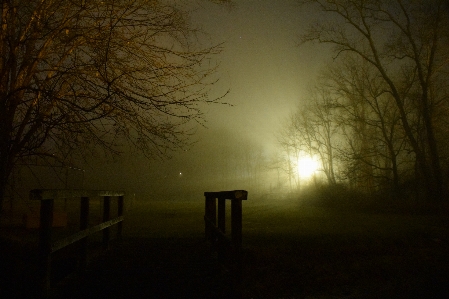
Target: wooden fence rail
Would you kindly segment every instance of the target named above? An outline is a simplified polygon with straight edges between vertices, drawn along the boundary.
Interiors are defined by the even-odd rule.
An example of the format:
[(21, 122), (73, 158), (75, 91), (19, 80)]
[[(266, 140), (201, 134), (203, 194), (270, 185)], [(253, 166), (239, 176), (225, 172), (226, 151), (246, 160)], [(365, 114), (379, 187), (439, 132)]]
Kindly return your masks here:
[[(229, 296), (233, 298), (241, 298), (242, 294), (242, 200), (247, 200), (248, 192), (244, 190), (235, 190), (233, 191), (209, 192), (204, 192), (205, 200), (205, 232), (206, 240), (210, 241), (217, 250), (219, 261), (229, 269), (232, 276), (232, 292), (234, 293)], [(231, 199), (231, 239), (227, 238), (225, 233), (226, 225), (226, 199)], [(218, 200), (218, 212), (217, 209), (217, 198)]]
[[(117, 224), (117, 237), (121, 239), (123, 224), (124, 192), (97, 190), (68, 190), (54, 189), (50, 190), (36, 189), (30, 192), (30, 200), (40, 200), (39, 252), (39, 288), (42, 293), (42, 297), (48, 297), (51, 286), (51, 255), (58, 250), (76, 242), (80, 242), (79, 251), (79, 264), (80, 268), (85, 268), (87, 264), (88, 246), (88, 236), (99, 231), (103, 231), (103, 248), (108, 249), (110, 238), (110, 226)], [(80, 199), (80, 231), (63, 239), (52, 242), (52, 230), (54, 199), (75, 199)], [(89, 199), (93, 197), (103, 197), (103, 222), (93, 227), (88, 227), (89, 217)], [(118, 209), (116, 218), (110, 220), (110, 203), (111, 197), (118, 197)]]
[[(226, 239), (225, 235), (226, 227), (226, 199), (231, 199), (231, 239), (229, 243), (236, 249), (240, 249), (242, 245), (242, 200), (247, 200), (248, 196), (248, 191), (242, 190), (233, 190), (235, 191), (203, 192), (206, 199), (205, 213), (204, 217), (205, 223), (205, 230), (206, 238), (210, 241), (215, 242), (217, 238), (221, 239), (222, 238)], [(218, 214), (217, 211), (217, 203), (216, 199), (218, 199)], [(218, 225), (216, 224), (218, 219)]]

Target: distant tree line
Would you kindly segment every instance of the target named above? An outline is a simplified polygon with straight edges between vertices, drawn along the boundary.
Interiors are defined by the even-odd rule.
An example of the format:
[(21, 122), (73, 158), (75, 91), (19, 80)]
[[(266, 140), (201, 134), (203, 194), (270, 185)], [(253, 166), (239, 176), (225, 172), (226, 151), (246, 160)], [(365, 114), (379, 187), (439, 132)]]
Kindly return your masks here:
[(314, 42), (330, 45), (334, 52), (333, 62), (322, 74), (303, 105), (291, 114), (279, 138), (284, 154), (290, 157), (301, 151), (320, 158), (322, 170), (329, 184), (346, 183), (351, 186), (368, 191), (389, 189), (399, 193), (409, 181), (429, 199), (442, 200), (447, 192), (449, 168), (449, 50), (449, 3), (442, 0), (420, 1), (386, 1), (380, 0), (358, 1), (327, 1), (315, 0), (302, 2), (320, 9), (324, 16), (301, 37), (301, 43)]

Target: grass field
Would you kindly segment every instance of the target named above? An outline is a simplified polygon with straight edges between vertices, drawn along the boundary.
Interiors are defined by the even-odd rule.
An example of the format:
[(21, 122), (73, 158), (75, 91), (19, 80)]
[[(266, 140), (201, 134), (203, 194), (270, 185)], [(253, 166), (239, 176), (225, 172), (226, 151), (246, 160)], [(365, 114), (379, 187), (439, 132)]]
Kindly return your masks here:
[[(250, 193), (247, 201), (243, 202), (243, 276), (242, 281), (244, 298), (449, 298), (449, 217), (442, 209), (423, 213), (400, 208), (392, 209), (377, 208), (365, 204), (331, 203), (319, 199), (281, 196), (252, 197)], [(204, 239), (204, 199), (200, 193), (197, 199), (185, 199), (181, 197), (171, 200), (136, 200), (128, 201), (124, 231), (125, 238), (136, 240), (176, 240), (176, 246), (182, 247), (184, 240)], [(230, 204), (228, 204), (227, 216), (230, 215)], [(230, 226), (228, 220), (227, 233)]]
[(447, 220), (445, 216), (387, 213), (365, 213), (354, 210), (337, 209), (311, 203), (286, 202), (275, 208), (266, 207), (266, 213), (258, 213), (256, 209), (244, 219), (249, 222), (245, 227), (245, 240), (248, 250), (256, 257), (247, 266), (250, 289), (249, 293), (257, 297), (276, 297), (280, 292), (283, 297), (316, 298), (446, 298), (449, 279), (448, 237)]
[[(244, 289), (244, 298), (446, 298), (449, 293), (449, 220), (446, 213), (430, 213), (405, 212), (399, 208), (395, 210), (369, 209), (365, 206), (342, 204), (341, 206), (297, 198), (277, 198), (265, 199), (250, 197), (243, 203)], [(175, 238), (203, 236), (204, 228), (202, 217), (204, 213), (204, 201), (200, 195), (197, 201), (189, 200), (137, 202), (128, 213), (126, 233), (131, 236), (136, 236)]]

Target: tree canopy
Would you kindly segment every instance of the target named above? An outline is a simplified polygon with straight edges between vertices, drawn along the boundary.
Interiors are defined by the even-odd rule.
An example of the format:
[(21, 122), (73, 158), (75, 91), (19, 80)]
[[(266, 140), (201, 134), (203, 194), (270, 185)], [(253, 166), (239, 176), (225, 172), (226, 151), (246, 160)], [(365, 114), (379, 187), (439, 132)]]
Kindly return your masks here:
[[(447, 83), (448, 76), (449, 8), (447, 2), (442, 0), (422, 1), (386, 1), (380, 0), (358, 1), (347, 1), (313, 0), (300, 2), (319, 10), (323, 15), (301, 38), (301, 42), (316, 42), (329, 45), (334, 49), (334, 62), (340, 62), (333, 70), (326, 84), (322, 84), (318, 89), (329, 93), (340, 109), (338, 122), (347, 138), (349, 148), (342, 151), (348, 157), (353, 153), (351, 160), (363, 165), (364, 172), (373, 178), (372, 168), (375, 167), (383, 172), (382, 177), (391, 177), (385, 173), (393, 172), (394, 185), (400, 185), (399, 170), (398, 166), (413, 155), (415, 180), (421, 182), (429, 198), (439, 199), (443, 197), (446, 181), (444, 173), (448, 168), (448, 156), (445, 147), (447, 137), (447, 131), (444, 126), (448, 117), (441, 111), (447, 111), (449, 90)], [(407, 156), (399, 154), (408, 151)], [(378, 140), (377, 146), (373, 141)], [(358, 165), (355, 169), (361, 169)]]
[(35, 157), (48, 157), (53, 160), (63, 162), (68, 153), (74, 150), (97, 147), (115, 152), (118, 140), (126, 140), (150, 157), (165, 155), (169, 149), (182, 145), (185, 139), (188, 122), (202, 122), (201, 104), (220, 102), (220, 98), (209, 98), (210, 87), (217, 79), (213, 76), (216, 65), (210, 59), (212, 55), (220, 52), (220, 46), (201, 47), (191, 35), (196, 31), (189, 23), (188, 15), (176, 1), (130, 0), (109, 0), (97, 1), (75, 0), (4, 0), (1, 7), (0, 58), (0, 204), (11, 171), (18, 162)]

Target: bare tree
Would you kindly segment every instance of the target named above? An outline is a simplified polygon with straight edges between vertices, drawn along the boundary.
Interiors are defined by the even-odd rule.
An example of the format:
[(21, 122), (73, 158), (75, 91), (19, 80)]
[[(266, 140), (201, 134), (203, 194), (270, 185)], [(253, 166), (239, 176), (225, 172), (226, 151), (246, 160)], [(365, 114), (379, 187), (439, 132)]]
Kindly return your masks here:
[(297, 188), (301, 187), (298, 172), (298, 163), (304, 155), (311, 157), (318, 157), (321, 165), (320, 169), (324, 172), (329, 184), (337, 184), (335, 172), (335, 157), (334, 153), (335, 145), (335, 141), (338, 131), (338, 126), (334, 118), (334, 101), (326, 89), (319, 87), (314, 89), (307, 105), (299, 105), (296, 111), (290, 115), (277, 137), (283, 152), (286, 157), (285, 170), (289, 177), (290, 183), (293, 179)]
[(165, 155), (169, 149), (178, 147), (184, 144), (189, 122), (202, 122), (201, 104), (220, 102), (220, 98), (208, 98), (209, 86), (217, 80), (212, 75), (216, 67), (209, 56), (220, 51), (219, 47), (200, 47), (192, 37), (194, 30), (189, 23), (188, 14), (178, 8), (175, 1), (121, 0), (88, 1), (84, 0), (6, 0), (2, 2), (0, 21), (0, 206), (3, 200), (5, 187), (12, 170), (18, 161), (35, 157), (47, 157), (64, 162), (67, 153), (76, 149), (97, 147), (110, 151), (116, 151), (120, 140), (126, 140), (133, 146), (141, 150), (149, 157)]
[[(389, 93), (385, 92), (384, 82), (367, 62), (357, 58), (346, 56), (341, 62), (330, 68), (327, 74), (327, 86), (334, 93), (340, 108), (339, 121), (345, 129), (348, 145), (346, 154), (341, 150), (342, 154), (347, 156), (355, 169), (348, 169), (353, 173), (363, 169), (361, 176), (366, 180), (378, 180), (376, 186), (389, 184), (395, 191), (399, 188), (401, 164), (408, 164), (404, 153), (407, 149), (408, 143), (401, 126), (398, 110)], [(411, 108), (406, 108), (409, 114)]]
[(320, 158), (322, 169), (328, 179), (328, 183), (332, 185), (337, 183), (335, 172), (335, 138), (338, 137), (339, 130), (334, 113), (339, 111), (335, 105), (335, 100), (330, 93), (329, 90), (323, 89), (316, 89), (312, 98), (313, 100), (309, 107), (303, 113), (303, 128), (305, 129), (306, 139), (309, 148), (310, 156), (318, 155)]
[[(321, 11), (330, 15), (327, 22), (322, 22), (312, 27), (302, 39), (303, 42), (316, 41), (333, 45), (337, 57), (343, 53), (350, 53), (368, 62), (376, 69), (379, 76), (385, 82), (386, 92), (390, 94), (397, 108), (403, 129), (415, 155), (421, 179), (423, 180), (429, 197), (439, 199), (443, 193), (443, 184), (439, 150), (433, 121), (434, 117), (436, 100), (433, 96), (432, 91), (436, 82), (440, 82), (442, 77), (447, 78), (448, 51), (444, 48), (448, 37), (448, 13), (446, 1), (441, 0), (429, 1), (384, 1), (380, 0), (358, 1), (337, 1), (315, 0), (313, 1), (301, 1), (317, 5)], [(417, 108), (416, 113), (421, 120), (423, 143), (413, 127), (405, 106), (408, 101), (414, 102)]]
[(297, 169), (298, 169), (298, 165), (297, 165), (301, 152), (307, 150), (301, 129), (300, 120), (296, 112), (290, 114), (278, 135), (277, 136), (277, 141), (283, 153), (281, 159), (277, 162), (282, 166), (280, 167), (286, 175), (287, 173), (290, 191), (292, 191), (294, 186), (298, 190), (300, 187), (300, 182)]

